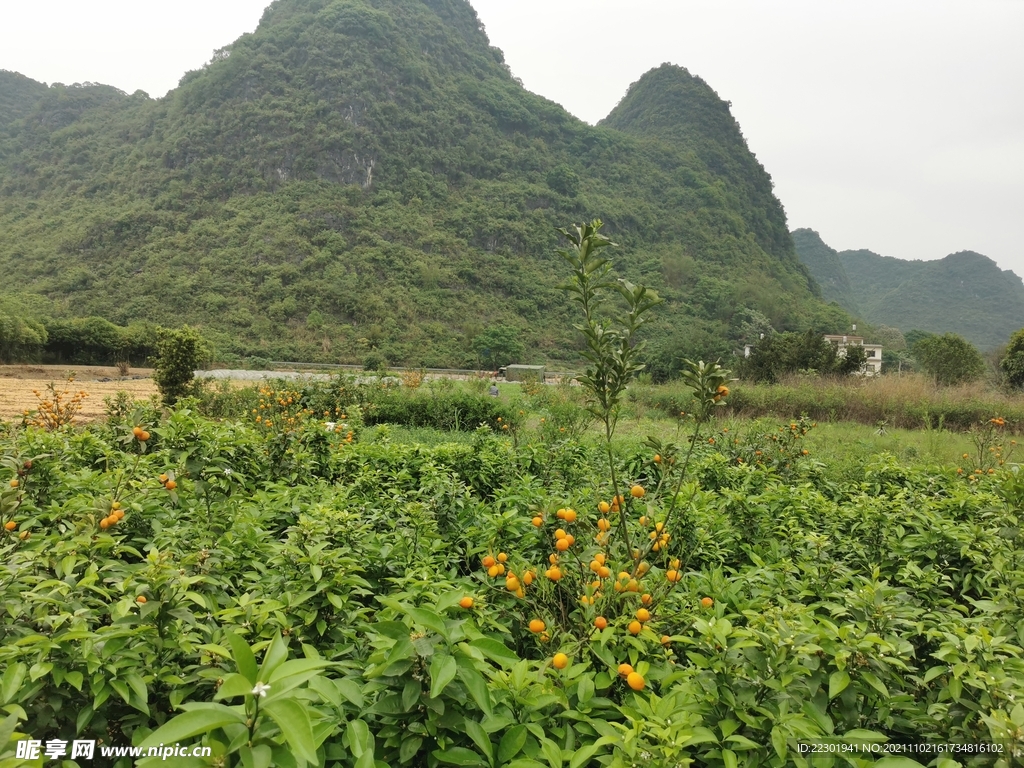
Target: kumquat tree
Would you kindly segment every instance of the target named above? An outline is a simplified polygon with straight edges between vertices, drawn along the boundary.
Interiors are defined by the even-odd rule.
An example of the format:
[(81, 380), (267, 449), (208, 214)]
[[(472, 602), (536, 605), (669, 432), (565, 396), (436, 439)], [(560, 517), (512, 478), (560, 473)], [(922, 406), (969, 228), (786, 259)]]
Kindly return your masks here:
[(654, 398), (644, 377), (645, 325), (658, 315), (659, 296), (615, 275), (612, 243), (597, 221), (563, 229), (564, 294), (578, 316), (583, 371), (557, 385), (503, 383), (496, 398), (485, 380), (461, 382), (369, 372), (210, 389), (194, 382), (163, 403), (111, 399), (106, 421), (81, 424), (74, 393), (0, 429), (0, 766), (217, 766), (305, 768), (538, 768), (1009, 767), (1024, 764), (1024, 477), (1013, 457), (1021, 426), (1008, 413), (992, 414), (967, 433), (942, 432), (944, 458), (931, 460), (888, 437), (835, 439), (846, 426), (788, 411), (775, 418), (744, 419), (734, 411), (745, 390), (719, 362), (684, 361), (681, 377)]

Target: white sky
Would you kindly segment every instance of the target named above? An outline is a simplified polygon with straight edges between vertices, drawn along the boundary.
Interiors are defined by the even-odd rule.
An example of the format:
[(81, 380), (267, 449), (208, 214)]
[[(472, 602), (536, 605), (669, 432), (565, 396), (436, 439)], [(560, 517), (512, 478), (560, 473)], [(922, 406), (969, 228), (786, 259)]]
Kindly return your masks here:
[[(668, 60), (704, 78), (731, 106), (749, 144), (773, 178), (792, 227), (812, 227), (835, 249), (862, 248), (905, 259), (934, 259), (959, 250), (976, 250), (1024, 276), (1024, 0), (721, 0), (472, 0), (491, 38), (526, 87), (557, 102), (590, 123), (602, 119), (643, 72)], [(256, 27), (267, 0), (53, 0), (31, 3), (20, 0), (0, 0), (0, 66), (48, 83), (93, 81), (161, 97), (188, 70), (203, 66), (213, 51)]]

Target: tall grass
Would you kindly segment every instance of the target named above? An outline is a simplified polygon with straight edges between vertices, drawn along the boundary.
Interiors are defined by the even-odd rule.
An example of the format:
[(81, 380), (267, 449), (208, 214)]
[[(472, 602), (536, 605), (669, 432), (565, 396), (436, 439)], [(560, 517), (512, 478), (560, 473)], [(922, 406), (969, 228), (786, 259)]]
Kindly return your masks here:
[[(936, 428), (965, 429), (996, 416), (1004, 417), (1013, 433), (1024, 431), (1024, 397), (999, 391), (982, 384), (966, 384), (954, 387), (939, 387), (928, 377), (918, 374), (864, 378), (829, 379), (804, 376), (791, 376), (774, 385), (739, 382), (733, 387), (728, 406), (721, 415), (740, 417), (772, 416), (786, 418), (806, 415), (819, 421), (850, 421), (873, 425), (884, 422), (889, 426), (907, 429)], [(675, 413), (688, 407), (688, 394), (680, 383), (638, 388), (633, 398), (637, 406), (657, 408), (667, 413)]]

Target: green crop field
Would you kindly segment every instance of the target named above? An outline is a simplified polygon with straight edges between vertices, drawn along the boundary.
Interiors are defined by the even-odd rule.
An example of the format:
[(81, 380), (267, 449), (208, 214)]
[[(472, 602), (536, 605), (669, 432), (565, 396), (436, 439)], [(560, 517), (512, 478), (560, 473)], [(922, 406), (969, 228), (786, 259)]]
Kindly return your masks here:
[(0, 765), (41, 765), (88, 744), (109, 765), (242, 766), (481, 766), (523, 768), (606, 766), (877, 766), (887, 768), (1020, 765), (1024, 747), (1024, 565), (1020, 521), (1024, 478), (1014, 460), (1016, 424), (997, 412), (953, 432), (939, 422), (922, 431), (816, 421), (806, 414), (750, 419), (727, 415), (745, 389), (716, 364), (690, 364), (672, 391), (653, 391), (639, 379), (634, 335), (655, 303), (643, 288), (620, 283), (623, 312), (602, 304), (608, 268), (594, 261), (601, 236), (590, 226), (569, 235), (568, 260), (591, 364), (576, 385), (507, 384), (492, 398), (485, 380), (466, 382), (350, 378), (195, 390), (170, 409), (111, 397), (105, 421), (73, 427), (74, 399), (41, 404), (36, 416), (0, 430), (0, 710)]

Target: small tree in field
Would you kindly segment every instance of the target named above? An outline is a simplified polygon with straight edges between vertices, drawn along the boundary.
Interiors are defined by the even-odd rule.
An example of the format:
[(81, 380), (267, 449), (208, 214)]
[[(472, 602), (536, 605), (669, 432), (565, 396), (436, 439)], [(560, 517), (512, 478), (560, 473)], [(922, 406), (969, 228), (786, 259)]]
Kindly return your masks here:
[(157, 345), (157, 354), (154, 360), (154, 379), (160, 391), (165, 404), (172, 405), (183, 396), (189, 394), (195, 371), (209, 358), (210, 349), (208, 344), (196, 330), (186, 326), (176, 330), (167, 329), (161, 332)]
[(1011, 386), (1017, 388), (1024, 387), (1024, 328), (1011, 335), (1005, 354), (1000, 363), (1000, 367)]
[(980, 353), (970, 342), (955, 333), (947, 333), (942, 335), (930, 335), (919, 339), (913, 344), (912, 351), (923, 370), (933, 376), (937, 384), (949, 386), (976, 380), (984, 373), (985, 363)]
[(472, 341), (473, 348), (481, 359), (494, 368), (501, 367), (516, 362), (523, 354), (525, 348), (520, 339), (520, 332), (513, 328), (502, 325), (491, 327), (474, 337)]

